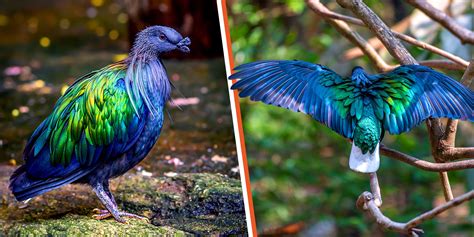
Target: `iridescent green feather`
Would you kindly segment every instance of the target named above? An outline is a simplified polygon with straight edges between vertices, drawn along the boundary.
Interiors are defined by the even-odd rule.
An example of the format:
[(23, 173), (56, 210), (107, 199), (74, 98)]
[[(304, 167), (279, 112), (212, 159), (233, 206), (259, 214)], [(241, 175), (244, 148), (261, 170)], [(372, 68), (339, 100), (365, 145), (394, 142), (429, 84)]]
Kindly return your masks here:
[[(413, 88), (416, 80), (413, 75), (409, 74), (405, 74), (402, 76), (399, 74), (388, 73), (380, 75), (379, 81), (372, 87), (369, 89), (376, 91), (378, 95), (374, 100), (375, 101), (374, 106), (375, 113), (379, 116), (376, 116), (381, 120), (380, 116), (382, 111), (385, 116), (392, 114), (398, 115), (403, 114), (410, 103), (415, 99), (414, 96), (415, 96), (414, 92), (418, 88)], [(382, 99), (386, 103), (380, 103)]]
[[(49, 138), (50, 150), (50, 160), (52, 164), (61, 164), (65, 166), (69, 163), (73, 153), (81, 164), (90, 164), (94, 157), (94, 153), (97, 148), (108, 146), (116, 139), (122, 142), (127, 141), (127, 129), (136, 114), (130, 103), (129, 98), (125, 90), (123, 79), (127, 70), (123, 64), (116, 64), (91, 74), (72, 85), (58, 101), (51, 116), (47, 120), (48, 126), (46, 130), (41, 136), (43, 138)], [(35, 153), (37, 154), (44, 145), (46, 139), (39, 139), (35, 144)], [(139, 107), (141, 107), (141, 101), (136, 101)]]
[(344, 118), (347, 117), (350, 112), (353, 102), (359, 98), (353, 94), (354, 88), (351, 80), (348, 78), (342, 78), (336, 75), (331, 73), (326, 74), (321, 76), (321, 84), (329, 88), (332, 93), (329, 96), (330, 99), (333, 99), (334, 106), (339, 115)]

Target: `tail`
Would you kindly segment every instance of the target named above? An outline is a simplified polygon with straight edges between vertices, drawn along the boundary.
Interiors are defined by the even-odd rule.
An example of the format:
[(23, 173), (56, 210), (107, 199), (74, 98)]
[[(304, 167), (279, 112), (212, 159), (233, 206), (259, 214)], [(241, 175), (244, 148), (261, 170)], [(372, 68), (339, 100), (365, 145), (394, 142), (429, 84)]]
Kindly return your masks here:
[(10, 183), (9, 187), (11, 191), (15, 197), (18, 201), (24, 201), (37, 196), (44, 193), (60, 187), (66, 184), (68, 184), (82, 177), (84, 174), (83, 172), (79, 171), (75, 174), (65, 178), (36, 179), (29, 176), (26, 172), (25, 166), (21, 166), (14, 172), (10, 178)]
[(363, 173), (371, 173), (377, 171), (379, 167), (380, 162), (379, 149), (379, 145), (378, 143), (373, 153), (368, 152), (364, 154), (363, 154), (361, 149), (354, 144), (354, 142), (353, 142), (350, 156), (349, 161), (349, 166), (352, 170)]

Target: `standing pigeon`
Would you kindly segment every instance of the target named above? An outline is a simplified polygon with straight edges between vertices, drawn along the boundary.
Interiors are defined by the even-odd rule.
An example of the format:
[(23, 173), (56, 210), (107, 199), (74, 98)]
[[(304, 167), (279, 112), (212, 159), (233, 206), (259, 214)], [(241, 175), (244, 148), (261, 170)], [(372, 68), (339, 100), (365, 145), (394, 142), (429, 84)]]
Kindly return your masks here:
[(453, 79), (426, 66), (414, 65), (399, 66), (389, 73), (369, 75), (360, 67), (354, 67), (351, 77), (343, 78), (325, 66), (301, 61), (258, 61), (239, 66), (235, 68), (237, 72), (228, 79), (241, 79), (230, 88), (240, 90), (239, 96), (244, 97), (250, 96), (250, 99), (308, 114), (341, 135), (352, 140), (352, 148), (349, 160), (349, 165), (352, 170), (364, 173), (369, 173), (377, 171), (379, 167), (379, 144), (386, 130), (391, 134), (400, 134), (410, 130), (428, 118), (438, 118), (443, 117), (473, 121), (474, 93)]
[(162, 54), (175, 50), (189, 52), (190, 38), (184, 38), (172, 28), (161, 26), (151, 26), (139, 33), (128, 58), (83, 76), (73, 83), (57, 102), (52, 113), (40, 124), (28, 141), (23, 154), (25, 163), (14, 172), (10, 179), (10, 188), (17, 200), (23, 201), (70, 183), (84, 183), (90, 185), (107, 210), (97, 210), (96, 219), (103, 219), (112, 216), (119, 222), (125, 222), (124, 216), (142, 218), (136, 215), (120, 211), (109, 189), (109, 179), (122, 175), (145, 158), (159, 137), (164, 118), (163, 112), (166, 103), (169, 99), (172, 86), (167, 76), (165, 68), (160, 58)]

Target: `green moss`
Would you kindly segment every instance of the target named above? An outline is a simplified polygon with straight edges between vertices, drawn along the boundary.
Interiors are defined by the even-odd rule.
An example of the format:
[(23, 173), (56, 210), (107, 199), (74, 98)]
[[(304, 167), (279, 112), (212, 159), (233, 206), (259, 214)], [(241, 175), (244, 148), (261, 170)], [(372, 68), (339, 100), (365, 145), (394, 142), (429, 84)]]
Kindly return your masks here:
[(24, 222), (15, 224), (9, 228), (5, 232), (7, 236), (44, 236), (48, 235), (59, 236), (79, 236), (88, 235), (105, 236), (103, 235), (112, 236), (117, 235), (121, 236), (154, 235), (158, 235), (163, 234), (175, 236), (187, 236), (185, 232), (169, 227), (157, 227), (140, 220), (128, 219), (127, 224), (119, 223), (113, 220), (106, 220), (98, 221), (86, 216), (73, 215), (67, 215), (59, 219), (39, 220), (32, 222)]
[(237, 234), (246, 232), (245, 218), (242, 191), (240, 181), (218, 174), (199, 173), (201, 174), (182, 174), (172, 177), (149, 178), (141, 176), (134, 176), (129, 178), (119, 186), (117, 193), (123, 198), (119, 198), (119, 205), (122, 205), (124, 210), (129, 211), (150, 217), (150, 211), (155, 214), (152, 222), (156, 225), (164, 226), (168, 225), (194, 234)]
[(222, 235), (243, 234), (247, 232), (242, 231), (246, 229), (246, 221), (244, 216), (237, 214), (223, 214), (218, 216), (212, 215), (194, 216), (193, 218), (185, 217), (178, 218), (172, 219), (155, 219), (152, 223), (157, 223), (161, 225), (165, 225), (169, 226), (189, 232), (194, 234), (201, 235)]
[(243, 205), (242, 188), (241, 190), (240, 182), (234, 179), (230, 179), (222, 175), (202, 174), (184, 174), (186, 175), (176, 177), (176, 179), (186, 181), (187, 187), (190, 191), (189, 195), (192, 202), (187, 203), (192, 211), (193, 215), (222, 214), (244, 212)]

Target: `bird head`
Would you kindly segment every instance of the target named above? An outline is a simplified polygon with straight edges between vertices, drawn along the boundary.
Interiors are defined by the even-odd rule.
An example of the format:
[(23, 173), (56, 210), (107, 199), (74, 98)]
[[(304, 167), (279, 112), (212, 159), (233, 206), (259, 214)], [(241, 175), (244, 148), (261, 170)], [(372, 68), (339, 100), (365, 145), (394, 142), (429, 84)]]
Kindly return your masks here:
[(372, 84), (371, 80), (371, 76), (367, 74), (366, 73), (362, 67), (358, 66), (357, 66), (353, 68), (352, 71), (351, 77), (353, 81), (355, 81), (357, 85), (362, 86), (366, 86)]
[(365, 72), (363, 68), (359, 66), (357, 66), (353, 68), (352, 71), (352, 75), (359, 74), (365, 74)]
[(137, 53), (142, 53), (153, 54), (158, 55), (176, 50), (183, 52), (188, 53), (190, 52), (189, 45), (191, 44), (191, 40), (187, 37), (183, 38), (182, 35), (175, 30), (169, 27), (163, 26), (151, 26), (139, 32), (135, 41), (134, 46), (132, 52)]

